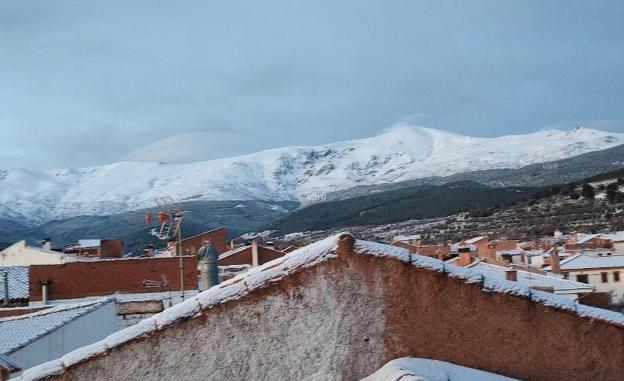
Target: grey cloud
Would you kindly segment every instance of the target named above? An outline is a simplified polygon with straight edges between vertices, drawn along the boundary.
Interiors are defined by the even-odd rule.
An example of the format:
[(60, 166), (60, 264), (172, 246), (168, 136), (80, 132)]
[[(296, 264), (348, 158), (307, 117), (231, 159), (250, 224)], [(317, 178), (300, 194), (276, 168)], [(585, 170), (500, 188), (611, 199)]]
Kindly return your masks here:
[(177, 135), (206, 134), (228, 139), (228, 145), (211, 147), (214, 157), (244, 153), (287, 144), (315, 144), (369, 136), (400, 120), (414, 120), (432, 127), (483, 136), (527, 132), (553, 125), (565, 126), (592, 122), (594, 126), (623, 132), (623, 121), (624, 5), (620, 2), (473, 1), (465, 4), (452, 1), (391, 1), (297, 2), (201, 1), (167, 2), (113, 0), (90, 2), (63, 0), (53, 2), (9, 0), (1, 4), (0, 21), (0, 167), (36, 167), (85, 166), (121, 160)]

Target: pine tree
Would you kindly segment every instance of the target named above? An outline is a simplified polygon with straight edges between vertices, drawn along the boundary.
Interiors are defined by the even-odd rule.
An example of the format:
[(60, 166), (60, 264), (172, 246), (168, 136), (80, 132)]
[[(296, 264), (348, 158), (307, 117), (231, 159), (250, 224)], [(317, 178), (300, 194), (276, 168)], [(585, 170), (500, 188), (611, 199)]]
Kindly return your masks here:
[(594, 199), (595, 195), (595, 191), (593, 187), (589, 184), (587, 183), (583, 185), (581, 195), (586, 198), (589, 199)]

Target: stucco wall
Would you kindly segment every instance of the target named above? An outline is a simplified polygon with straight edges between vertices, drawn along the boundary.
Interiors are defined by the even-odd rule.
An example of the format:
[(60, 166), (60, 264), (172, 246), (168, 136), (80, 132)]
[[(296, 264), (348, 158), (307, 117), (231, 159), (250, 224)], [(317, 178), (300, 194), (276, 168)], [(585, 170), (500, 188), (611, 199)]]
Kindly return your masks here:
[[(24, 370), (33, 366), (58, 358), (67, 353), (73, 350), (100, 340), (120, 329), (117, 325), (116, 305), (113, 300), (99, 308), (74, 320), (37, 340), (14, 352), (9, 354), (10, 358), (19, 366)], [(12, 373), (12, 377), (16, 376), (20, 373)]]
[(26, 245), (25, 241), (20, 241), (0, 252), (0, 267), (7, 266), (23, 266), (49, 264), (60, 264), (66, 262), (66, 257), (60, 253), (49, 253), (40, 249), (31, 247)]
[(419, 269), (394, 259), (340, 252), (339, 256), (251, 294), (245, 299), (220, 305), (164, 330), (113, 349), (106, 355), (94, 358), (72, 368), (56, 379), (73, 380), (99, 380), (122, 379), (145, 380), (215, 380), (230, 379), (277, 380), (300, 379), (327, 380), (356, 380), (371, 373), (392, 359), (408, 355), (438, 359), (523, 379), (542, 380), (619, 380), (624, 366), (624, 328), (580, 317), (536, 304), (525, 299), (508, 295), (483, 292), (479, 284), (468, 284), (440, 273)]

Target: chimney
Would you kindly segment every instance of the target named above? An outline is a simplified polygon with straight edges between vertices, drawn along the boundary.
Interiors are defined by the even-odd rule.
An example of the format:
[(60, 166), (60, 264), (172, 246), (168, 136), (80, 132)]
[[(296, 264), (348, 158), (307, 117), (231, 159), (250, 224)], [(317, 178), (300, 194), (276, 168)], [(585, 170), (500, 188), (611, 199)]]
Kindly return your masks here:
[(45, 250), (51, 250), (51, 239), (49, 238), (44, 238), (42, 241), (42, 249)]
[(41, 282), (42, 292), (42, 301), (43, 305), (47, 305), (48, 303), (48, 282)]
[(148, 246), (143, 250), (144, 257), (153, 257), (154, 255), (154, 250), (153, 245), (149, 244), (151, 245), (146, 245)]
[(235, 247), (234, 240), (231, 240), (230, 243), (230, 250), (233, 250)]
[(468, 251), (463, 251), (459, 252), (459, 259), (457, 263), (460, 266), (465, 266), (469, 265), (472, 261), (471, 253)]
[(256, 240), (252, 240), (251, 246), (252, 248), (252, 267), (260, 266), (259, 265), (258, 246), (257, 242)]
[(561, 273), (559, 256), (558, 255), (558, 251), (556, 246), (554, 246), (551, 251), (550, 257), (551, 259), (551, 272), (555, 274), (559, 274)]
[(10, 298), (9, 294), (8, 275), (8, 270), (3, 272), (2, 277), (3, 275), (3, 294), (4, 292), (3, 301), (3, 305), (4, 307), (8, 307)]
[(505, 276), (506, 280), (511, 281), (517, 281), (517, 270), (509, 268), (505, 272)]

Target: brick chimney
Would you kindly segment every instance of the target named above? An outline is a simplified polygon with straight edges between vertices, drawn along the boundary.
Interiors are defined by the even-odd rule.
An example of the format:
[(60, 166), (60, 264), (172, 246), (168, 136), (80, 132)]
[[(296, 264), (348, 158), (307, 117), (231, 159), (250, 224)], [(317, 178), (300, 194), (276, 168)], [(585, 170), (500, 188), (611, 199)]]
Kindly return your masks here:
[(505, 272), (505, 278), (510, 281), (517, 281), (517, 270), (510, 268), (508, 268)]
[(460, 266), (468, 266), (472, 261), (472, 257), (470, 251), (460, 251), (459, 254), (459, 259), (457, 263)]
[(551, 259), (551, 272), (557, 274), (561, 273), (559, 256), (558, 255), (558, 251), (556, 246), (554, 246), (551, 251), (550, 257)]

